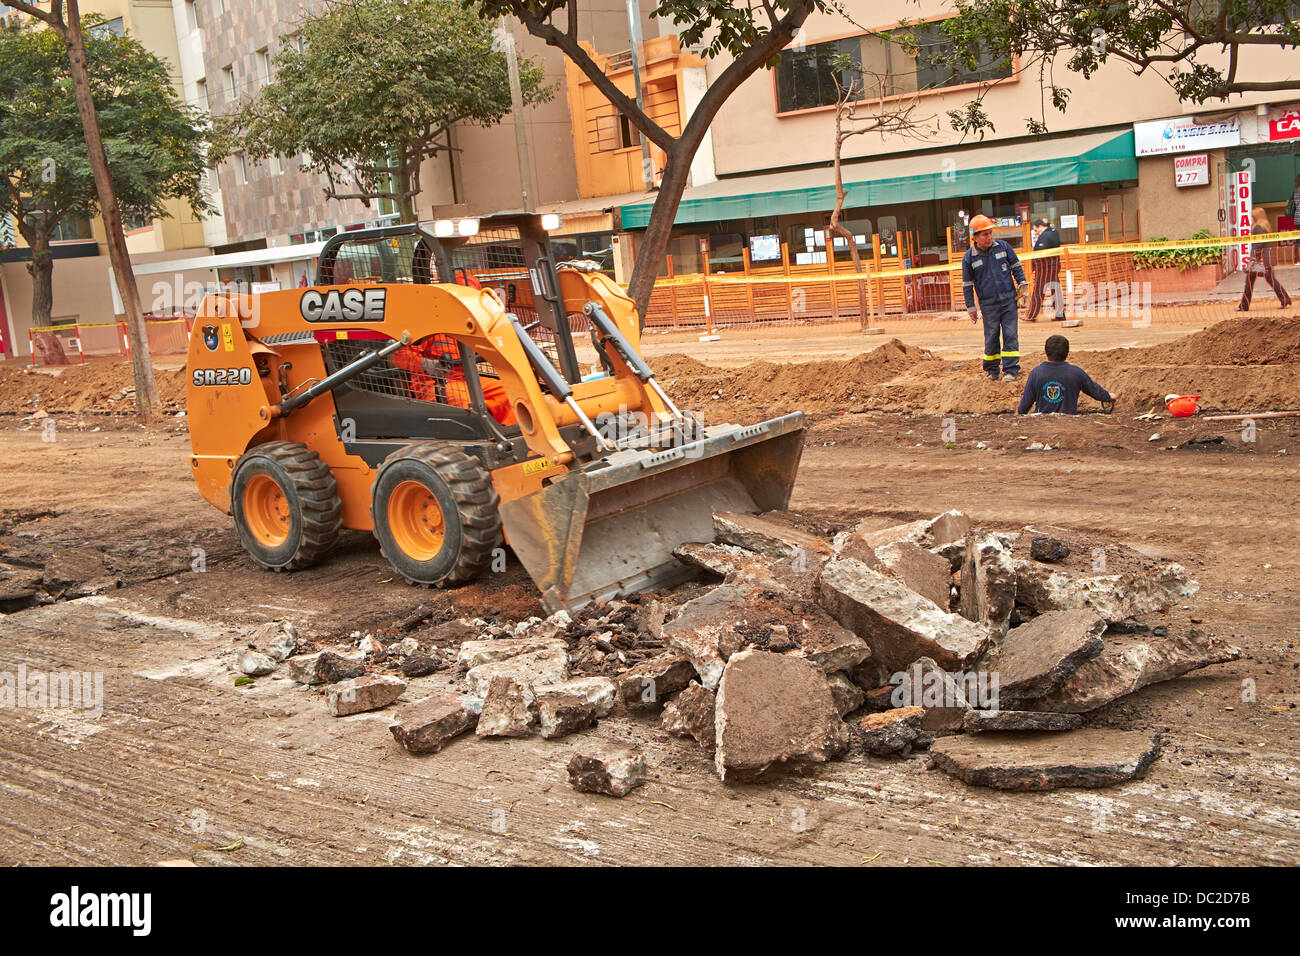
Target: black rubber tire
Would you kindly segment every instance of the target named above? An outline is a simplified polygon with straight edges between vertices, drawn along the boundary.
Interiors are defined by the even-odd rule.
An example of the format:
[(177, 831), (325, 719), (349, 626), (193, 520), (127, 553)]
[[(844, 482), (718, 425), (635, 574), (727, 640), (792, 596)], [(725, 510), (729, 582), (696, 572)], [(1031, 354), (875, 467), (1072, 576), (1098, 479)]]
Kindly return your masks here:
[[(375, 535), (386, 558), (407, 581), (417, 586), (453, 587), (476, 579), (488, 566), (501, 540), (500, 500), (486, 469), (476, 458), (451, 445), (436, 441), (414, 443), (388, 456), (382, 464), (373, 487), (371, 509)], [(414, 480), (424, 485), (438, 501), (444, 523), (442, 548), (431, 558), (422, 561), (404, 551), (396, 541), (389, 524), (389, 496), (401, 483)]]
[[(298, 570), (316, 563), (335, 547), (342, 529), (341, 502), (336, 482), (330, 470), (310, 448), (298, 442), (273, 441), (254, 447), (241, 456), (234, 470), (231, 487), (231, 508), (240, 541), (255, 563), (264, 568), (280, 571)], [(266, 475), (276, 482), (287, 499), (290, 525), (288, 536), (280, 546), (272, 548), (259, 541), (250, 529), (243, 507), (245, 487), (256, 475)]]

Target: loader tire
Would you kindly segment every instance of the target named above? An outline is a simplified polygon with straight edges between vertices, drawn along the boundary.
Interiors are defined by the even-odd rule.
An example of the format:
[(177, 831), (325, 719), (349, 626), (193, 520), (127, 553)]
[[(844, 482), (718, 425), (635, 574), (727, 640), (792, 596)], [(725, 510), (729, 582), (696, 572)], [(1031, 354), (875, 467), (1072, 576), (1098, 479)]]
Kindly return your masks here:
[(280, 571), (301, 569), (315, 563), (335, 546), (342, 528), (341, 503), (336, 482), (331, 472), (316, 453), (301, 443), (274, 440), (254, 447), (241, 456), (234, 470), (231, 488), (231, 508), (240, 542), (256, 563), (265, 568)]
[(373, 489), (372, 510), (374, 533), (387, 560), (413, 585), (446, 587), (463, 584), (476, 578), (491, 563), (493, 551), (501, 540), (499, 500), (488, 473), (479, 460), (457, 448), (438, 442), (419, 442), (393, 453), (382, 463)]

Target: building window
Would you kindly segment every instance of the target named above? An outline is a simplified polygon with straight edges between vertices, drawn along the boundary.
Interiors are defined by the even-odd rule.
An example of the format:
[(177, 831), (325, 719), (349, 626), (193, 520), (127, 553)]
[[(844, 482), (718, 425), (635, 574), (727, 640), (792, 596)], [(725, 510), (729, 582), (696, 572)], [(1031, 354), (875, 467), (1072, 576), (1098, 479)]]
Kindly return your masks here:
[(224, 75), (227, 98), (228, 102), (233, 103), (236, 98), (236, 86), (233, 71), (233, 67), (227, 67), (222, 70)]
[(269, 85), (271, 81), (271, 60), (268, 48), (264, 48), (258, 52), (258, 59), (260, 71), (261, 82), (263, 86)]
[(88, 219), (72, 217), (65, 217), (55, 229), (51, 235), (51, 242), (60, 242), (83, 241), (91, 240), (93, 236), (91, 225)]
[(283, 172), (283, 167), (279, 156), (274, 155), (269, 158), (268, 162), (272, 176), (280, 176)]
[(840, 73), (840, 86), (846, 86), (860, 68), (865, 75), (863, 81), (869, 86), (860, 99), (901, 95), (1005, 78), (1012, 74), (1011, 57), (986, 52), (973, 70), (955, 70), (945, 61), (951, 42), (944, 36), (939, 22), (916, 24), (914, 30), (918, 47), (913, 51), (879, 36), (865, 35), (809, 45), (802, 50), (783, 50), (776, 74), (778, 113), (835, 105), (837, 100), (835, 65), (838, 57), (847, 57), (852, 65)]
[(213, 0), (216, 13), (219, 16), (223, 16), (226, 12), (226, 6), (224, 0)]
[(185, 14), (187, 29), (192, 32), (200, 28), (200, 23), (197, 0), (185, 0)]
[(594, 142), (595, 151), (608, 151), (641, 146), (640, 132), (629, 121), (625, 115), (617, 113), (613, 115), (599, 116), (595, 117)]
[(211, 110), (211, 99), (207, 84), (205, 79), (200, 79), (196, 81), (196, 93), (197, 105), (209, 111)]
[(238, 175), (237, 184), (242, 186), (248, 184), (249, 180), (249, 168), (246, 154), (240, 154), (237, 167)]

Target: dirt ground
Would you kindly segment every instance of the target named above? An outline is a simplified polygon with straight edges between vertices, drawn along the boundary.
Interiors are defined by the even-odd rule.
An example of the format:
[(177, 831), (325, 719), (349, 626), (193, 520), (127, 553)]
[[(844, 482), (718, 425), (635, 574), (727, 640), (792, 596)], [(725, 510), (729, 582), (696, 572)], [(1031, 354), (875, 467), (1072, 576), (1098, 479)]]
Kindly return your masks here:
[[(198, 498), (189, 474), (183, 418), (143, 430), (120, 416), (63, 416), (51, 442), (21, 402), (0, 409), (0, 560), (35, 570), (56, 563), (121, 582), (100, 595), (18, 610), (0, 618), (0, 669), (103, 671), (105, 712), (99, 718), (32, 708), (0, 708), (0, 864), (145, 864), (185, 857), (204, 865), (437, 863), (750, 864), (1295, 864), (1300, 861), (1300, 624), (1300, 555), (1295, 546), (1300, 418), (1260, 419), (1250, 442), (1238, 422), (1136, 420), (1137, 407), (1072, 419), (841, 409), (814, 412), (792, 508), (807, 526), (830, 534), (869, 514), (902, 522), (958, 507), (990, 529), (1044, 522), (1096, 533), (1183, 563), (1202, 586), (1199, 594), (1161, 618), (1172, 627), (1191, 623), (1242, 648), (1243, 658), (1145, 689), (1091, 714), (1090, 724), (1165, 733), (1163, 752), (1144, 779), (1115, 788), (1026, 794), (973, 788), (927, 768), (923, 753), (903, 760), (857, 756), (827, 764), (814, 775), (755, 785), (722, 785), (700, 747), (664, 733), (656, 720), (611, 717), (588, 734), (640, 743), (648, 756), (649, 781), (622, 800), (573, 792), (563, 770), (574, 740), (461, 738), (439, 754), (413, 758), (390, 738), (387, 712), (332, 719), (319, 692), (273, 676), (239, 688), (218, 658), (245, 643), (248, 628), (283, 616), (318, 643), (391, 628), (423, 604), (440, 620), (463, 615), (511, 622), (541, 609), (518, 564), (457, 591), (418, 591), (397, 580), (368, 534), (352, 533), (328, 562), (290, 575), (259, 571), (240, 550), (229, 519)], [(406, 700), (452, 687), (456, 676), (445, 670), (411, 681)]]

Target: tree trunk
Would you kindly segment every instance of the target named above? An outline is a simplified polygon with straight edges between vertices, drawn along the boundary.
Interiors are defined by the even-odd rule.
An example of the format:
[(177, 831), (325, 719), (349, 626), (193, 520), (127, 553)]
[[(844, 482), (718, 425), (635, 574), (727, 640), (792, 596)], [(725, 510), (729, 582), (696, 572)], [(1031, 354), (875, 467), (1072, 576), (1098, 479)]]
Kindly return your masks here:
[(685, 148), (680, 139), (668, 153), (661, 184), (641, 243), (636, 252), (636, 262), (629, 284), (628, 294), (634, 301), (643, 326), (658, 273), (666, 257), (676, 211), (685, 188), (695, 150)]
[(149, 351), (147, 331), (124, 235), (121, 214), (109, 173), (108, 162), (90, 89), (88, 65), (81, 28), (78, 0), (67, 0), (67, 21), (63, 37), (69, 53), (70, 72), (108, 241), (110, 261), (124, 309), (134, 375), (137, 416), (143, 423), (161, 419), (161, 404)]
[[(403, 224), (413, 223), (417, 221), (414, 195), (402, 195), (397, 204), (399, 215), (399, 222)], [(392, 173), (393, 191), (400, 195), (411, 191), (411, 178), (404, 164), (403, 167)]]
[[(50, 327), (52, 312), (52, 282), (53, 260), (49, 245), (49, 236), (37, 235), (31, 247), (32, 259), (27, 267), (33, 282), (32, 329)], [(42, 365), (66, 365), (70, 362), (56, 334), (52, 332), (33, 332), (33, 351), (38, 354)]]

